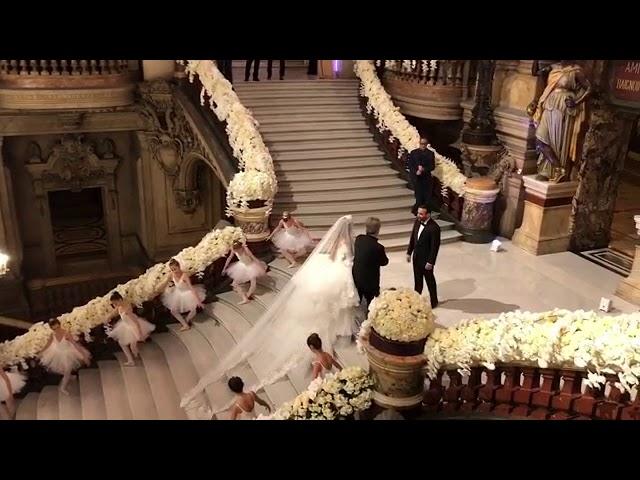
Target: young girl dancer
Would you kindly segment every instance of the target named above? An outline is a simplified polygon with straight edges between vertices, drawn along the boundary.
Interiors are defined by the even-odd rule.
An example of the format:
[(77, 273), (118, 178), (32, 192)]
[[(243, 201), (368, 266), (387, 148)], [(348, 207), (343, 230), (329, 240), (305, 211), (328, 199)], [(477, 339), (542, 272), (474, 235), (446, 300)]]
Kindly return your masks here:
[[(10, 419), (14, 418), (16, 412), (14, 399), (14, 395), (20, 392), (26, 383), (26, 377), (23, 373), (6, 371), (0, 368), (0, 407), (4, 407), (4, 411), (6, 412), (6, 418)], [(0, 415), (0, 419), (4, 416)]]
[[(181, 331), (188, 330), (192, 320), (197, 313), (197, 307), (204, 308), (203, 302), (206, 297), (206, 292), (203, 285), (192, 285), (188, 274), (182, 271), (181, 266), (176, 259), (169, 260), (169, 266), (171, 270), (171, 275), (169, 280), (173, 280), (173, 286), (167, 286), (161, 297), (162, 303), (169, 309), (171, 313), (181, 324)], [(188, 312), (185, 320), (181, 314)]]
[(84, 364), (88, 366), (90, 364), (91, 356), (89, 351), (76, 342), (70, 333), (61, 327), (60, 321), (55, 318), (48, 321), (52, 333), (48, 342), (40, 354), (40, 361), (44, 367), (53, 372), (63, 376), (59, 387), (61, 393), (68, 395), (66, 388), (69, 381), (70, 381), (72, 372)]
[[(232, 285), (235, 291), (242, 297), (242, 301), (238, 304), (244, 304), (249, 302), (255, 291), (257, 284), (257, 278), (265, 275), (267, 270), (266, 264), (256, 258), (247, 246), (235, 241), (232, 247), (232, 251), (227, 259), (223, 270), (233, 281)], [(245, 293), (241, 286), (242, 284), (249, 282), (250, 286), (249, 290)], [(230, 266), (229, 264), (235, 255), (239, 261)]]
[(276, 228), (269, 237), (282, 254), (290, 263), (289, 268), (294, 268), (296, 265), (296, 257), (305, 253), (306, 249), (312, 249), (316, 241), (311, 236), (309, 230), (300, 222), (291, 216), (290, 213), (285, 211)]
[(244, 383), (242, 379), (238, 377), (233, 377), (229, 379), (228, 384), (230, 390), (236, 394), (236, 401), (230, 410), (231, 420), (241, 419), (242, 420), (247, 420), (256, 418), (255, 409), (255, 403), (264, 406), (271, 414), (271, 408), (269, 404), (258, 396), (255, 392), (251, 391), (246, 393), (244, 391)]
[(340, 371), (343, 367), (339, 364), (333, 356), (327, 352), (323, 351), (322, 346), (322, 341), (320, 337), (317, 333), (312, 333), (307, 339), (307, 344), (314, 355), (316, 359), (312, 362), (313, 372), (313, 378), (314, 380), (320, 376), (323, 377), (327, 374), (332, 372), (334, 366)]
[(108, 335), (119, 343), (127, 359), (126, 366), (134, 366), (135, 362), (134, 357), (139, 358), (138, 342), (144, 342), (155, 328), (153, 324), (135, 314), (131, 304), (123, 299), (120, 293), (115, 292), (110, 296), (110, 301), (120, 317), (120, 318)]

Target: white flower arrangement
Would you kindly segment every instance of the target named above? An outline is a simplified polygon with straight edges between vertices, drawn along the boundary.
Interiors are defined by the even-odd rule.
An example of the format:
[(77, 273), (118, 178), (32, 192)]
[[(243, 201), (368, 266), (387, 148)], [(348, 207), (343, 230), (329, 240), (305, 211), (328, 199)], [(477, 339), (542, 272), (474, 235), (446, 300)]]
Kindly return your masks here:
[(309, 385), (308, 389), (300, 394), (292, 401), (284, 404), (270, 415), (260, 415), (257, 420), (334, 420), (343, 419), (356, 413), (367, 410), (371, 406), (374, 382), (370, 375), (360, 367), (348, 367), (335, 374), (330, 374), (323, 379), (318, 378)]
[[(373, 113), (378, 122), (377, 127), (381, 132), (387, 131), (391, 133), (391, 139), (398, 139), (403, 149), (407, 151), (411, 151), (419, 147), (420, 135), (416, 128), (409, 123), (400, 111), (399, 107), (395, 106), (390, 96), (385, 90), (376, 73), (373, 60), (355, 60), (354, 65), (354, 70), (361, 83), (361, 95), (367, 98), (367, 112)], [(435, 167), (433, 174), (444, 185), (450, 188), (461, 196), (464, 196), (466, 177), (458, 169), (454, 162), (429, 147), (435, 154)]]
[[(411, 342), (424, 339), (435, 330), (435, 322), (431, 307), (426, 299), (413, 290), (405, 288), (391, 290), (385, 290), (375, 299), (371, 303), (367, 320), (362, 324), (358, 341), (368, 335), (371, 327), (380, 335), (391, 340), (403, 342)], [(359, 343), (359, 350), (363, 349)]]
[(200, 102), (205, 105), (205, 92), (209, 97), (210, 107), (219, 119), (226, 122), (226, 131), (234, 156), (238, 159), (240, 171), (227, 186), (227, 213), (230, 214), (230, 207), (247, 209), (249, 200), (264, 200), (270, 207), (277, 192), (277, 183), (272, 158), (258, 129), (259, 125), (249, 109), (244, 106), (229, 82), (218, 69), (214, 61), (208, 60), (188, 60), (185, 70), (192, 82), (196, 74), (203, 85)]
[(237, 173), (233, 178), (229, 184), (227, 191), (227, 201), (228, 205), (237, 205), (247, 203), (253, 200), (261, 200), (268, 201), (274, 198), (277, 187), (275, 178), (267, 173), (255, 170), (248, 170)]
[(604, 373), (618, 375), (617, 388), (630, 392), (640, 384), (640, 312), (615, 316), (600, 316), (594, 311), (570, 311), (557, 309), (549, 312), (535, 313), (517, 311), (505, 313), (494, 319), (465, 320), (454, 327), (436, 330), (428, 340), (425, 349), (428, 375), (433, 379), (440, 368), (456, 368), (462, 373), (468, 373), (471, 367), (484, 366), (493, 370), (496, 363), (514, 363), (544, 368), (569, 368), (588, 371), (587, 384), (597, 387), (605, 383)]
[[(200, 272), (219, 258), (225, 256), (231, 249), (232, 244), (237, 241), (246, 242), (241, 228), (227, 227), (223, 229), (210, 231), (195, 247), (187, 247), (175, 256), (180, 263), (183, 270), (189, 274)], [(24, 334), (0, 344), (0, 366), (6, 366), (22, 364), (23, 368), (27, 368), (26, 359), (34, 357), (43, 349), (50, 337), (51, 330), (47, 324), (40, 322), (35, 324)], [(63, 328), (67, 329), (76, 338), (81, 335), (90, 340), (89, 333), (94, 327), (107, 323), (115, 314), (109, 300), (110, 293), (102, 297), (97, 297), (86, 304), (58, 317)], [(167, 263), (159, 263), (150, 268), (141, 276), (115, 288), (126, 299), (136, 305), (151, 300), (161, 293), (160, 289), (170, 271)]]

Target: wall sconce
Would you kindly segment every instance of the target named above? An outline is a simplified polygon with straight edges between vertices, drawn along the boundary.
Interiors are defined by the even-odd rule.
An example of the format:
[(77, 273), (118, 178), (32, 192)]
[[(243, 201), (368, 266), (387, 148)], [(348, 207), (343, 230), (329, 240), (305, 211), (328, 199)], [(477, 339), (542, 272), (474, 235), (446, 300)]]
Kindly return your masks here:
[(0, 253), (0, 276), (4, 276), (9, 270), (8, 266), (9, 260), (9, 256), (1, 252)]

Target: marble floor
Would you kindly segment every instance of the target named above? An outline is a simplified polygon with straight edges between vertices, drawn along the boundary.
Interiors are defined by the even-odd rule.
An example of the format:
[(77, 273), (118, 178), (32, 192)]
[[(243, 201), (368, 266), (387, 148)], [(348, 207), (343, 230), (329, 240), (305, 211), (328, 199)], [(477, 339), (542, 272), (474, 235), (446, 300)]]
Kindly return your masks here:
[[(500, 313), (512, 310), (545, 311), (555, 307), (590, 310), (598, 308), (601, 297), (611, 298), (612, 302), (612, 313), (628, 313), (640, 310), (638, 306), (628, 303), (613, 294), (622, 277), (570, 252), (535, 257), (512, 245), (509, 240), (501, 239), (503, 250), (497, 253), (491, 252), (488, 245), (479, 245), (461, 242), (441, 246), (435, 273), (438, 286), (439, 306), (434, 311), (437, 323), (444, 326), (451, 326), (463, 319), (496, 316)], [(382, 269), (381, 288), (400, 287), (413, 287), (412, 267), (406, 261), (404, 252), (389, 253), (390, 264)]]

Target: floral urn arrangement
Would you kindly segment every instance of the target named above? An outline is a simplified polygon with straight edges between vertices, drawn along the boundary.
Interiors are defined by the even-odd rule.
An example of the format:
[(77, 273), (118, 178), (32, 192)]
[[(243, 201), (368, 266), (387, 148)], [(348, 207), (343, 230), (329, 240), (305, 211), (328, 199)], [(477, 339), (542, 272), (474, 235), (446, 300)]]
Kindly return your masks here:
[(392, 289), (384, 291), (371, 303), (367, 320), (363, 324), (358, 337), (359, 348), (367, 354), (371, 373), (374, 380), (374, 402), (383, 408), (410, 409), (420, 405), (423, 394), (426, 359), (424, 355), (425, 345), (429, 336), (435, 329), (434, 317), (427, 299), (410, 289)]

